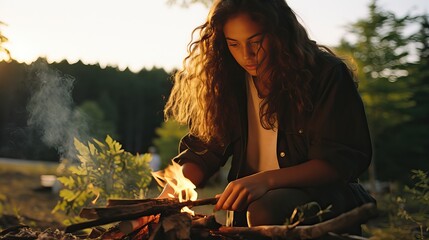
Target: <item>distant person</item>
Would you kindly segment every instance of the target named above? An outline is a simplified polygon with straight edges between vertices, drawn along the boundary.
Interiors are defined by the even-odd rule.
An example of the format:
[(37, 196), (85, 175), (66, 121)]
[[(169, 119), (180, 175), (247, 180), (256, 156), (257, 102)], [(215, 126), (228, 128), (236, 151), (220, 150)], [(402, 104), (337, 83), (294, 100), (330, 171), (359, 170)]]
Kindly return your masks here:
[(151, 157), (150, 166), (153, 172), (160, 170), (161, 164), (161, 160), (159, 154), (158, 155), (156, 148), (154, 146), (150, 146), (152, 147), (149, 147), (148, 151)]

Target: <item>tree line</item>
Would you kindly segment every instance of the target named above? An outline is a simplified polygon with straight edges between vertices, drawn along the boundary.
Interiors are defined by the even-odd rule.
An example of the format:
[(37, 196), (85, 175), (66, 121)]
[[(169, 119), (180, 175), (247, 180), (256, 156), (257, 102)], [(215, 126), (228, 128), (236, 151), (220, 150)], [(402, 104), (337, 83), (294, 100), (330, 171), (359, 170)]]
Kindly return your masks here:
[[(98, 65), (87, 65), (79, 61), (71, 64), (66, 61), (48, 64), (50, 69), (58, 72), (59, 77), (67, 76), (73, 79), (73, 84), (71, 93), (72, 103), (70, 107), (74, 113), (78, 112), (85, 117), (86, 136), (102, 140), (109, 134), (121, 143), (126, 150), (135, 153), (145, 153), (155, 137), (155, 130), (163, 120), (163, 106), (171, 87), (170, 74), (162, 68), (144, 69), (137, 73), (132, 72), (128, 69), (121, 71), (113, 67), (107, 67), (103, 68)], [(44, 79), (37, 79), (34, 75), (34, 65), (47, 60), (40, 59), (30, 65), (19, 63), (13, 60), (9, 62), (0, 62), (0, 156), (12, 158), (58, 161), (59, 157), (56, 149), (41, 140), (45, 130), (40, 127), (28, 127), (28, 121), (30, 113), (29, 101), (36, 90), (35, 81), (44, 81)], [(46, 96), (48, 100), (54, 96)], [(61, 128), (58, 132), (61, 134)]]
[[(337, 46), (331, 46), (337, 55), (345, 59), (354, 71), (359, 82), (359, 90), (365, 105), (374, 147), (374, 163), (371, 169), (379, 180), (407, 181), (411, 169), (429, 170), (429, 71), (429, 18), (427, 14), (399, 16), (378, 6), (377, 1), (372, 1), (368, 8), (368, 16), (348, 25), (348, 32)], [(98, 65), (87, 65), (81, 62), (71, 63), (63, 61), (58, 63), (49, 63), (49, 67), (74, 78), (72, 94), (73, 107), (89, 117), (88, 128), (91, 136), (104, 139), (107, 133), (124, 145), (124, 149), (132, 153), (145, 152), (149, 146), (155, 144), (161, 151), (164, 163), (168, 163), (177, 150), (178, 139), (186, 130), (175, 125), (163, 123), (163, 106), (172, 86), (171, 79), (172, 73), (158, 68), (144, 69), (137, 73), (132, 72), (128, 69), (121, 71), (113, 67), (102, 68)], [(41, 131), (27, 127), (28, 113), (27, 104), (32, 94), (30, 66), (16, 61), (12, 60), (0, 62), (0, 157), (22, 158), (29, 159), (58, 160), (57, 151), (45, 145), (40, 139)], [(2, 44), (7, 39), (0, 33)]]

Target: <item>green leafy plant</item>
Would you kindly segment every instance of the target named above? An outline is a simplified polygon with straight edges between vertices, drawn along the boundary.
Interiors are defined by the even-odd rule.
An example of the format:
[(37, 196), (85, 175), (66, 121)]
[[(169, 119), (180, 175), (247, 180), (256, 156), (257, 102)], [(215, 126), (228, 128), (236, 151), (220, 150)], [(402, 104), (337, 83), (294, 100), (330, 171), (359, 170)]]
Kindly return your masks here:
[[(4, 48), (4, 43), (6, 43), (8, 42), (8, 38), (3, 35), (1, 31), (0, 32), (0, 60), (4, 60), (9, 61), (11, 60), (11, 55), (9, 50), (5, 47)], [(7, 25), (6, 24), (0, 21), (0, 26), (5, 25)]]
[(416, 180), (416, 183), (411, 187), (406, 186), (405, 191), (411, 194), (411, 199), (416, 201), (419, 207), (418, 211), (411, 213), (404, 208), (407, 199), (397, 199), (401, 204), (398, 212), (398, 216), (408, 221), (410, 221), (418, 226), (418, 232), (416, 235), (416, 239), (425, 239), (424, 232), (429, 232), (429, 180), (428, 173), (421, 170), (412, 170), (412, 179)]
[(365, 230), (372, 235), (371, 239), (378, 240), (387, 240), (398, 239), (405, 240), (409, 239), (412, 240), (419, 239), (417, 240), (429, 239), (428, 235), (429, 231), (429, 180), (428, 173), (421, 170), (412, 170), (412, 179), (416, 181), (411, 187), (405, 186), (403, 193), (399, 196), (388, 195), (386, 200), (380, 198), (379, 207), (382, 212), (386, 212), (388, 219), (388, 221), (376, 227), (369, 227), (365, 226)]
[(59, 193), (60, 199), (52, 212), (63, 211), (68, 215), (74, 215), (74, 217), (67, 220), (65, 224), (81, 221), (77, 215), (82, 207), (95, 206), (104, 206), (109, 198), (143, 198), (151, 181), (151, 171), (149, 166), (150, 158), (149, 154), (139, 155), (134, 155), (123, 150), (120, 143), (107, 136), (104, 143), (94, 139), (86, 145), (75, 139), (74, 144), (77, 151), (77, 157), (81, 165), (71, 165), (65, 175), (58, 178), (64, 187)]

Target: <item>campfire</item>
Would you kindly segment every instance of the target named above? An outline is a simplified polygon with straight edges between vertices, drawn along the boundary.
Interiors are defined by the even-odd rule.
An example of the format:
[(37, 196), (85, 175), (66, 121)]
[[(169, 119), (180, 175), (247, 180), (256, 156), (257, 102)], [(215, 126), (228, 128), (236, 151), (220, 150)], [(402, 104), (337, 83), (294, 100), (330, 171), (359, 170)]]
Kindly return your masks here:
[[(71, 233), (88, 228), (93, 228), (88, 238), (109, 239), (148, 239), (152, 240), (161, 239), (251, 239), (257, 237), (264, 237), (280, 239), (312, 239), (340, 230), (357, 223), (363, 223), (375, 216), (375, 205), (367, 204), (341, 215), (336, 218), (317, 224), (309, 226), (298, 226), (297, 222), (290, 225), (247, 227), (227, 227), (217, 222), (214, 215), (206, 215), (198, 214), (190, 209), (195, 206), (208, 205), (215, 205), (218, 199), (216, 198), (199, 199), (193, 183), (183, 175), (181, 166), (173, 162), (173, 164), (161, 171), (153, 173), (155, 179), (162, 188), (167, 184), (173, 187), (175, 194), (172, 198), (160, 199), (127, 200), (121, 199), (110, 199), (106, 207), (102, 208), (86, 208), (82, 209), (80, 216), (91, 221), (71, 225), (65, 229), (66, 233)], [(116, 222), (120, 222), (107, 230), (102, 229), (98, 226)]]
[[(206, 205), (213, 205), (217, 202), (216, 198), (201, 199), (197, 200), (198, 196), (195, 185), (183, 175), (182, 169), (179, 164), (172, 162), (172, 164), (165, 169), (152, 174), (157, 183), (163, 188), (168, 183), (174, 190), (174, 194), (165, 199), (151, 199), (135, 200), (113, 199), (108, 200), (108, 205), (104, 208), (86, 208), (82, 209), (80, 216), (87, 219), (93, 219), (90, 221), (72, 225), (67, 228), (66, 232), (75, 232), (78, 230), (120, 221), (116, 226), (104, 232), (96, 234), (95, 232), (100, 232), (99, 228), (94, 230), (92, 236), (100, 235), (101, 239), (119, 239), (127, 237), (127, 239), (189, 239), (191, 235), (191, 230), (201, 238), (201, 235), (208, 236), (210, 230), (217, 230), (222, 225), (217, 223), (213, 215), (209, 216), (194, 213), (190, 208), (195, 206)], [(175, 235), (172, 237), (165, 236), (171, 234)], [(196, 231), (197, 228), (201, 230)]]

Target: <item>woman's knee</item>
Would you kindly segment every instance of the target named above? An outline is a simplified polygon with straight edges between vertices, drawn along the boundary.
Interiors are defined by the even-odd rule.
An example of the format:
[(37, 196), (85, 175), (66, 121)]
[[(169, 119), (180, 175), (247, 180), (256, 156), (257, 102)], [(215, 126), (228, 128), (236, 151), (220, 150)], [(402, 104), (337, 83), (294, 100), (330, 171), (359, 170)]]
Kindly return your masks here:
[(300, 206), (312, 201), (311, 197), (305, 192), (299, 189), (291, 188), (287, 188), (283, 189), (278, 189), (269, 191), (265, 195), (251, 203), (248, 207), (247, 218), (249, 226), (266, 225), (273, 225), (284, 224), (287, 218), (289, 218), (296, 207)]

